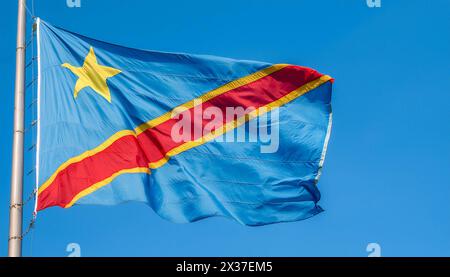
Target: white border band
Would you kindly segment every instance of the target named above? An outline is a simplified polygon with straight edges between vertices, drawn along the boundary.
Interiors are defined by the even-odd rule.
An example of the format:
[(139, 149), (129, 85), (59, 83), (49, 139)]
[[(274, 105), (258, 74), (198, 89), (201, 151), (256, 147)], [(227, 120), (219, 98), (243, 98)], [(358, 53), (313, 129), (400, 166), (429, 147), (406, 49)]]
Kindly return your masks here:
[(34, 216), (37, 216), (38, 192), (39, 183), (40, 161), (40, 142), (41, 136), (40, 131), (41, 123), (40, 125), (41, 107), (41, 43), (41, 38), (40, 34), (41, 22), (40, 18), (36, 18), (37, 32), (37, 65), (38, 69), (37, 70), (38, 74), (37, 79), (37, 119), (36, 117), (37, 125), (36, 151), (36, 162), (35, 167), (36, 165), (35, 171), (36, 175), (35, 176), (36, 180), (35, 181), (35, 199)]
[(317, 184), (322, 173), (322, 170), (325, 159), (329, 141), (331, 133), (332, 125), (332, 112), (331, 110), (329, 117), (328, 123), (327, 130), (321, 155), (321, 158), (319, 163), (319, 167), (317, 175), (315, 179), (315, 183)]

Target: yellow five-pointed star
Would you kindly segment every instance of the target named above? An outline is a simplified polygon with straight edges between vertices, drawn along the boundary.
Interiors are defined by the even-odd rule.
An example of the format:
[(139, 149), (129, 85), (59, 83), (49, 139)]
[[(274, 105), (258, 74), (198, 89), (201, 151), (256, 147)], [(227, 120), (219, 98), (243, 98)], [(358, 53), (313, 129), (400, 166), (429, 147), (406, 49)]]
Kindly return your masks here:
[(77, 98), (79, 92), (83, 89), (87, 87), (91, 87), (95, 91), (111, 103), (111, 96), (109, 88), (107, 84), (107, 79), (112, 77), (122, 72), (117, 69), (110, 67), (105, 66), (98, 64), (93, 48), (91, 47), (89, 52), (85, 59), (82, 67), (75, 67), (67, 63), (62, 64), (62, 66), (70, 70), (79, 77), (75, 85), (74, 93), (74, 97)]

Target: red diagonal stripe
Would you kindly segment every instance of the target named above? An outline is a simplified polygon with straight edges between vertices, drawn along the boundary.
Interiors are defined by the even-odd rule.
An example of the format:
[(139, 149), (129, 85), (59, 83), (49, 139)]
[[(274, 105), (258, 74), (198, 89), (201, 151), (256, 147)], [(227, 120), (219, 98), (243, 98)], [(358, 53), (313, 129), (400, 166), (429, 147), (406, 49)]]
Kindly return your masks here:
[[(175, 142), (171, 136), (171, 130), (178, 119), (170, 119), (158, 125), (145, 131), (137, 136), (130, 135), (121, 137), (105, 149), (76, 163), (71, 164), (59, 172), (51, 184), (39, 194), (38, 203), (38, 211), (51, 206), (59, 206), (64, 207), (71, 202), (74, 197), (82, 191), (122, 170), (140, 167), (147, 167), (149, 163), (156, 162), (164, 158), (167, 152), (181, 145), (186, 142)], [(323, 75), (309, 68), (294, 66), (288, 66), (282, 69), (249, 84), (233, 89), (203, 103), (201, 109), (204, 110), (210, 107), (217, 107), (226, 115), (226, 107), (260, 108), (281, 98), (296, 89), (322, 76)], [(211, 120), (201, 119), (196, 122), (197, 126), (193, 126), (192, 131), (202, 126), (201, 130)], [(194, 107), (184, 112), (190, 114), (190, 119), (194, 118)], [(227, 123), (227, 119), (224, 115), (223, 123)], [(199, 138), (193, 136), (193, 140)]]

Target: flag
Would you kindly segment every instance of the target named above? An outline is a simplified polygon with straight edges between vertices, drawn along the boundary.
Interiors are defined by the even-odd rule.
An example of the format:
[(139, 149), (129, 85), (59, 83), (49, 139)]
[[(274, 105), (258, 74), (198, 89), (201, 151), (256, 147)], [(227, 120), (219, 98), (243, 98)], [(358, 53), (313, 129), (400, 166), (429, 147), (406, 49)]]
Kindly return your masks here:
[(55, 27), (39, 19), (37, 23), (38, 51), (38, 107), (37, 180), (39, 185), (37, 211), (56, 206), (65, 208), (85, 204), (112, 205), (130, 201), (145, 202), (161, 217), (174, 222), (191, 222), (213, 216), (222, 216), (234, 219), (243, 224), (253, 226), (306, 219), (323, 211), (318, 204), (320, 193), (317, 186), (324, 160), (331, 127), (331, 78), (312, 69), (300, 66), (231, 59), (213, 56), (140, 50), (107, 43)]

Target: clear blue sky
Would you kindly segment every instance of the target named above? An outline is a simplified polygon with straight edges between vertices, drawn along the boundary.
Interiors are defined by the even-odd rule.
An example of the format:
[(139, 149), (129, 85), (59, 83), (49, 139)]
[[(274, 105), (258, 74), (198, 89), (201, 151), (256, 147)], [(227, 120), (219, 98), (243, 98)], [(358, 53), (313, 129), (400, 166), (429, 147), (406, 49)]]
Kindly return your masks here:
[[(322, 193), (321, 206), (327, 211), (307, 221), (258, 227), (246, 227), (225, 218), (212, 218), (195, 223), (180, 225), (165, 221), (143, 204), (126, 204), (112, 207), (79, 206), (69, 209), (51, 208), (40, 213), (34, 234), (27, 236), (24, 242), (24, 255), (43, 256), (65, 256), (67, 243), (79, 243), (82, 256), (367, 256), (366, 245), (373, 241), (381, 245), (383, 256), (450, 256), (450, 0), (382, 0), (382, 8), (368, 9), (366, 0), (212, 1), (82, 0), (82, 8), (67, 8), (64, 0), (35, 0), (36, 14), (52, 24), (99, 39), (129, 46), (157, 50), (208, 54), (278, 63), (291, 63), (312, 67), (335, 78), (333, 101), (334, 125), (327, 158), (319, 187)], [(13, 104), (14, 58), (16, 23), (16, 1), (3, 1), (0, 18), (1, 41), (0, 46), (0, 88), (2, 99), (0, 106), (1, 137), (0, 182), (0, 256), (7, 253), (8, 216)], [(32, 189), (31, 179), (27, 178), (26, 193)], [(30, 203), (26, 209), (27, 221), (33, 207)], [(32, 167), (28, 156), (26, 172)], [(28, 138), (27, 147), (32, 144)]]

